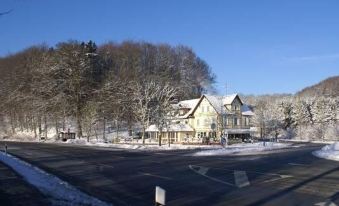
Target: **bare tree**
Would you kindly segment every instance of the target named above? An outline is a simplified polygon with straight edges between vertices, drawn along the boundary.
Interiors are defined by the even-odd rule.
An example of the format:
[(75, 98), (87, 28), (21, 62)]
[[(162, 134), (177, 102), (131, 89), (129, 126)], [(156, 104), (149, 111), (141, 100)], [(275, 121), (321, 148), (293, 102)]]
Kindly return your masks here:
[(134, 89), (133, 97), (134, 97), (133, 103), (133, 108), (134, 114), (137, 120), (141, 123), (142, 129), (142, 141), (144, 145), (145, 143), (145, 131), (148, 126), (149, 126), (149, 122), (152, 117), (152, 113), (154, 113), (154, 109), (156, 97), (160, 94), (160, 90), (159, 86), (155, 81), (151, 80), (150, 81), (146, 81), (142, 83), (136, 83)]
[[(156, 104), (154, 106), (154, 121), (157, 126), (159, 130), (160, 135), (159, 136), (159, 146), (161, 146), (161, 142), (162, 134), (163, 129), (169, 129), (168, 126), (170, 122), (171, 118), (171, 112), (172, 108), (171, 104), (174, 98), (177, 94), (177, 88), (176, 88), (172, 86), (168, 83), (164, 84), (166, 85), (159, 85), (158, 87), (157, 94), (155, 100), (156, 100)], [(170, 135), (168, 135), (168, 144), (170, 147)]]

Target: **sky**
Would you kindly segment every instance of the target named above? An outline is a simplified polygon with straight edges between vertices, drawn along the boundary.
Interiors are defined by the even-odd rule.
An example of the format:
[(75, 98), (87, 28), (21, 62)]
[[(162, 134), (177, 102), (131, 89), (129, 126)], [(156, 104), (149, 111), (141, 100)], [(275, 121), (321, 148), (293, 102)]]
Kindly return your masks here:
[(52, 46), (61, 41), (74, 40), (85, 41), (94, 40), (98, 45), (110, 41), (121, 42), (125, 40), (146, 41), (154, 43), (167, 43), (173, 46), (182, 44), (191, 47), (197, 55), (207, 62), (216, 76), (216, 82), (215, 87), (220, 94), (225, 94), (227, 84), (227, 93), (235, 92), (245, 94), (294, 93), (305, 87), (316, 83), (330, 76), (339, 75), (339, 1), (334, 0), (218, 0), (66, 0), (0, 0), (0, 12), (12, 10), (9, 14), (0, 16), (0, 56), (5, 56), (36, 44), (45, 43)]

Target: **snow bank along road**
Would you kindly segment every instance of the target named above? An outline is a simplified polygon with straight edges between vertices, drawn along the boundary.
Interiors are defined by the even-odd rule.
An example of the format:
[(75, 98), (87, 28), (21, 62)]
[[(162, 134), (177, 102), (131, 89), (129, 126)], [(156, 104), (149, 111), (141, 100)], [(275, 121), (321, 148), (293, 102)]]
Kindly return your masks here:
[(61, 180), (55, 176), (47, 173), (36, 167), (13, 156), (0, 151), (0, 161), (11, 167), (14, 171), (23, 177), (27, 182), (36, 187), (39, 191), (45, 195), (49, 202), (56, 206), (68, 206), (79, 205), (108, 206), (111, 204), (105, 203), (82, 192), (65, 182)]
[(48, 205), (47, 199), (40, 193), (38, 191), (35, 187), (31, 186), (12, 170), (8, 167), (0, 162), (0, 205), (4, 205), (9, 206), (14, 205), (31, 206), (44, 205)]
[[(320, 149), (322, 145), (312, 144), (283, 150), (269, 154), (242, 156), (191, 156), (192, 151), (129, 151), (120, 149), (50, 144), (7, 142), (10, 153), (37, 166), (45, 171), (55, 175), (84, 192), (103, 201), (118, 205), (153, 205), (154, 193), (155, 186), (159, 186), (167, 190), (167, 205), (339, 205), (339, 162), (314, 157), (310, 152)], [(0, 148), (4, 144), (0, 142)]]

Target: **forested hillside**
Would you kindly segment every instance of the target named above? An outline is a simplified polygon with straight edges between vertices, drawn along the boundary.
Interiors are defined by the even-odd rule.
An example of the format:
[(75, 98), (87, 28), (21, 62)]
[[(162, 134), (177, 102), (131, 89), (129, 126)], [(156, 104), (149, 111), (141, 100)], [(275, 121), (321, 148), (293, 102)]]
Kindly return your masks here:
[(66, 130), (66, 119), (73, 119), (77, 124), (77, 135), (82, 136), (84, 131), (88, 137), (93, 131), (93, 126), (100, 122), (104, 125), (107, 120), (113, 120), (131, 125), (137, 121), (144, 125), (150, 121), (160, 123), (162, 117), (168, 108), (171, 100), (192, 98), (200, 96), (206, 89), (211, 88), (214, 81), (214, 76), (208, 65), (189, 48), (184, 46), (173, 47), (165, 44), (152, 44), (145, 42), (135, 42), (109, 43), (98, 46), (92, 41), (88, 42), (68, 41), (70, 42), (62, 42), (51, 48), (44, 45), (33, 46), (17, 53), (4, 57), (0, 59), (0, 106), (1, 130), (12, 134), (19, 130), (33, 131), (36, 137), (41, 136), (43, 131), (47, 133), (52, 121), (57, 134), (60, 129)]
[(304, 89), (297, 93), (298, 96), (325, 96), (338, 97), (339, 95), (339, 76), (335, 76), (326, 79), (312, 86), (304, 88)]

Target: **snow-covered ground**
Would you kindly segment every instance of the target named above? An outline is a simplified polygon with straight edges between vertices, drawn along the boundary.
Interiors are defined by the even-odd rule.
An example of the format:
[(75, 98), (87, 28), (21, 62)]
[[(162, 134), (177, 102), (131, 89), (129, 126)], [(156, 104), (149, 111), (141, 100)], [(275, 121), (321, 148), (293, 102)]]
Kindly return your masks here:
[(163, 146), (158, 146), (156, 142), (152, 142), (152, 144), (146, 143), (148, 144), (142, 145), (141, 141), (130, 143), (120, 143), (116, 144), (99, 142), (93, 141), (88, 142), (84, 139), (71, 139), (66, 142), (68, 144), (82, 145), (91, 146), (107, 147), (123, 149), (132, 150), (144, 150), (148, 151), (161, 150), (179, 150), (200, 149), (218, 149), (223, 148), (219, 145), (188, 145), (176, 144), (172, 144), (169, 146), (166, 144), (161, 145)]
[(339, 161), (339, 142), (332, 143), (334, 144), (324, 146), (321, 150), (315, 151), (314, 150), (313, 155), (318, 156), (316, 157), (323, 158), (338, 161)]
[(262, 152), (267, 151), (284, 148), (291, 146), (291, 144), (287, 143), (266, 142), (266, 143), (262, 142), (258, 142), (256, 143), (244, 143), (231, 145), (224, 148), (223, 148), (201, 151), (193, 153), (193, 156), (210, 156), (231, 155), (237, 155), (256, 154)]
[(308, 142), (322, 144), (331, 144), (335, 143), (335, 141), (329, 140), (324, 140), (326, 141), (320, 140), (313, 140), (297, 139), (280, 139), (280, 141), (289, 142), (306, 142), (304, 143)]
[(82, 192), (73, 186), (53, 175), (49, 174), (38, 168), (15, 157), (11, 155), (0, 152), (0, 160), (14, 170), (19, 174), (24, 177), (27, 182), (39, 189), (39, 191), (46, 195), (49, 198), (53, 205), (60, 206), (88, 205), (98, 206), (102, 206), (111, 205), (88, 195)]

